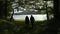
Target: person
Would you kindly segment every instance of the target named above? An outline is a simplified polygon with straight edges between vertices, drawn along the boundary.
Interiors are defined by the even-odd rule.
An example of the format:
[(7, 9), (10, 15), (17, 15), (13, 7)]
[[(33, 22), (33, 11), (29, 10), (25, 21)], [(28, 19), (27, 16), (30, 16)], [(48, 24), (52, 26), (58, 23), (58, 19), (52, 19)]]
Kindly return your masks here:
[(33, 29), (33, 25), (35, 21), (34, 17), (31, 15), (30, 20), (32, 27)]
[(27, 15), (25, 18), (26, 27), (30, 26), (29, 25), (29, 19)]

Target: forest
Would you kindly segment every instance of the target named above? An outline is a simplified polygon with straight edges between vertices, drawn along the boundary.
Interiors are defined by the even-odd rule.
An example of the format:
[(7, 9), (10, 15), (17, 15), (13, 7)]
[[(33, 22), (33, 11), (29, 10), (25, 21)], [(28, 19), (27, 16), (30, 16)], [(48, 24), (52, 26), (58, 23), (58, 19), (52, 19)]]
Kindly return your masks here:
[[(60, 0), (0, 0), (0, 34), (60, 34), (60, 3), (59, 5), (60, 1), (59, 3)], [(13, 15), (14, 17), (15, 12), (14, 14), (14, 9), (17, 9), (18, 12), (20, 10), (24, 12), (20, 13), (19, 13), (15, 15), (21, 14), (19, 15), (33, 14), (46, 14), (47, 20), (41, 21), (34, 21), (34, 19), (32, 15), (31, 16), (31, 17), (32, 18), (30, 22), (28, 18), (26, 15), (26, 19), (24, 21), (20, 20), (18, 21), (14, 20)], [(50, 14), (51, 15), (53, 15), (53, 18), (49, 19)], [(28, 22), (29, 22), (29, 23), (28, 24)]]

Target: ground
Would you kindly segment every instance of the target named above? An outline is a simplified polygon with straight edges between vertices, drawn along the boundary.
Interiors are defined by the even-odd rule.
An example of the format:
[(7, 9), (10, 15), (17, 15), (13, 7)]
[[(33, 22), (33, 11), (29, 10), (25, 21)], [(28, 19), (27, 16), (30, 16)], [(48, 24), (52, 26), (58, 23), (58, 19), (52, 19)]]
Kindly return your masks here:
[(29, 27), (26, 27), (25, 22), (23, 21), (14, 21), (9, 23), (9, 22), (4, 21), (0, 21), (0, 32), (1, 30), (0, 34), (47, 34), (47, 25), (46, 21), (36, 21), (34, 24), (33, 29), (30, 22)]

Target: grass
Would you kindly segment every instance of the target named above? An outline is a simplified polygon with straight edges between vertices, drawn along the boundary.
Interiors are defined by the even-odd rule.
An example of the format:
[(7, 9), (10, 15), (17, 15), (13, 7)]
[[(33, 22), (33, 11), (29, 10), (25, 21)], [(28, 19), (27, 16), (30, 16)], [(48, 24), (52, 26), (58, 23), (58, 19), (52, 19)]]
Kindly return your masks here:
[[(14, 20), (17, 22), (25, 22), (25, 20)], [(45, 20), (37, 20), (34, 22), (43, 22), (47, 20)]]
[[(19, 20), (15, 21), (13, 21), (15, 22), (11, 24), (6, 22), (2, 23), (4, 22), (0, 22), (0, 31), (3, 31), (1, 32), (0, 33), (0, 34), (46, 34), (47, 33), (46, 30), (47, 27), (45, 23), (47, 22), (45, 21), (35, 21), (33, 28), (32, 29), (32, 25), (30, 23), (28, 28), (27, 26), (26, 28), (26, 25), (24, 21), (22, 20), (17, 21)], [(2, 32), (3, 32), (4, 33), (2, 33)]]

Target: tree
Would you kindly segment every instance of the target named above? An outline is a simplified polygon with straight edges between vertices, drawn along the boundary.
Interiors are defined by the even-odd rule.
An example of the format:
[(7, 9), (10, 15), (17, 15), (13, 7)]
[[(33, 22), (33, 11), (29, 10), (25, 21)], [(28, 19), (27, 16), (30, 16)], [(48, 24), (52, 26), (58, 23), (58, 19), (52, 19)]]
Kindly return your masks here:
[(47, 0), (46, 1), (46, 9), (47, 21), (49, 21), (49, 17), (47, 9)]
[(59, 6), (59, 0), (54, 0), (54, 11), (53, 12), (54, 16), (54, 20), (55, 22), (54, 23), (56, 28), (56, 32), (58, 32), (58, 30), (60, 23), (60, 17)]
[(0, 2), (0, 20), (2, 18), (4, 14), (3, 13), (4, 7), (3, 9), (4, 5), (4, 4), (1, 0)]
[(59, 0), (53, 0), (54, 2), (54, 6), (53, 15), (54, 13), (53, 17), (54, 15), (53, 22), (52, 20), (49, 26), (48, 25), (49, 30), (49, 34), (58, 34), (58, 28), (60, 28), (59, 25), (60, 27), (60, 17), (59, 6)]
[(7, 17), (11, 14), (9, 13), (12, 9), (10, 1), (6, 0), (1, 0), (0, 3), (0, 10), (1, 8), (0, 12), (1, 10), (0, 14), (0, 18), (2, 19), (4, 19), (2, 18), (7, 19)]

